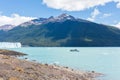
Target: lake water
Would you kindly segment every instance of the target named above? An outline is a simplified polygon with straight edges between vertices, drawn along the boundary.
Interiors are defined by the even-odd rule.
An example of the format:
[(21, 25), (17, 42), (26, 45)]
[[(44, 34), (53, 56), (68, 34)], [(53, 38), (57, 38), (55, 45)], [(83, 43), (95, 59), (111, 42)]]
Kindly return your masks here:
[[(103, 76), (102, 79), (103, 80), (120, 80), (120, 47), (83, 47), (85, 48), (81, 47), (77, 48), (71, 47), (72, 48), (67, 47), (69, 48), (61, 47), (63, 48), (57, 47), (22, 47), (24, 48), (19, 48), (11, 49), (9, 50), (13, 50), (21, 52), (28, 54), (28, 56), (25, 56), (31, 60), (35, 60), (39, 62), (52, 64), (55, 63), (63, 66), (67, 66), (75, 69), (85, 70), (92, 71), (92, 70), (105, 74), (104, 78)], [(78, 52), (70, 52), (71, 49), (77, 49), (80, 51)]]

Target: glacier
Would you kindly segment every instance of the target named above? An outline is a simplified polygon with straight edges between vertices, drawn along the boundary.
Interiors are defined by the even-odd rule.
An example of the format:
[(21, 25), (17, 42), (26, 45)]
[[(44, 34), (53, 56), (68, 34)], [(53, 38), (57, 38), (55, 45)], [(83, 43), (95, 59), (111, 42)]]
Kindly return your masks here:
[(23, 45), (19, 42), (0, 42), (0, 48), (21, 48), (22, 46)]

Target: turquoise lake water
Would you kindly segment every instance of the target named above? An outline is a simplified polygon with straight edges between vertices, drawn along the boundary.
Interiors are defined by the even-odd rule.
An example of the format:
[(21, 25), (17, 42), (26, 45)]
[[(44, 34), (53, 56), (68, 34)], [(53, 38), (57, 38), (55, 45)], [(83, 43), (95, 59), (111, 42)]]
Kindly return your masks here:
[[(35, 60), (42, 63), (47, 63), (51, 64), (55, 63), (62, 66), (66, 66), (76, 69), (91, 71), (94, 71), (92, 70), (105, 74), (104, 78), (103, 76), (102, 79), (103, 80), (120, 80), (120, 47), (83, 47), (85, 48), (81, 47), (77, 48), (71, 47), (72, 48), (67, 47), (69, 48), (61, 47), (63, 48), (57, 47), (22, 47), (24, 48), (19, 48), (11, 49), (9, 50), (13, 50), (21, 52), (28, 54), (27, 58), (31, 60)], [(78, 52), (70, 52), (71, 49), (77, 49), (80, 51)]]

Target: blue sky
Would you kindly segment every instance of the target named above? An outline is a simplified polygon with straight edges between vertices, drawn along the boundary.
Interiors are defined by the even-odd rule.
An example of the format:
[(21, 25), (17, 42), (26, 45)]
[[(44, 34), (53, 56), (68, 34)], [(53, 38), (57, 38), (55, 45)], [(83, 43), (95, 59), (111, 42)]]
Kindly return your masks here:
[[(55, 16), (59, 15), (63, 13), (66, 13), (74, 16), (77, 17), (99, 23), (110, 25), (115, 25), (119, 27), (120, 25), (120, 0), (65, 0), (31, 0), (1, 0), (0, 3), (0, 25), (2, 25), (6, 23), (15, 23), (15, 21), (17, 21), (15, 25), (19, 24), (26, 21), (33, 19), (37, 17), (44, 17)], [(20, 20), (17, 20), (18, 19)]]

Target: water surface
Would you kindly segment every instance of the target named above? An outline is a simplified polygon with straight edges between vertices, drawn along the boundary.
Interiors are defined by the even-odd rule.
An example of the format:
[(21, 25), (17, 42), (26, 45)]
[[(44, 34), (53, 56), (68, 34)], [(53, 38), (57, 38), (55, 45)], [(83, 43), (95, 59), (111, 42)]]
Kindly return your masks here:
[[(107, 76), (103, 77), (103, 80), (120, 80), (120, 47), (87, 47), (83, 48), (83, 47), (76, 48), (72, 47), (71, 48), (67, 47), (69, 48), (61, 47), (63, 48), (57, 47), (25, 47), (21, 48), (13, 48), (9, 50), (13, 50), (21, 52), (29, 54), (28, 55), (27, 57), (31, 60), (35, 60), (39, 62), (52, 64), (55, 63), (63, 66), (67, 66), (75, 69), (85, 70), (92, 71), (92, 70), (102, 73), (106, 75)], [(70, 52), (71, 49), (76, 49), (80, 51), (78, 52)]]

